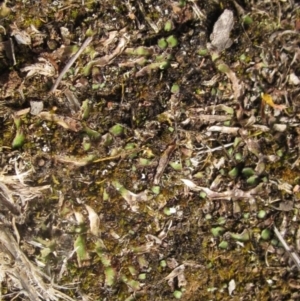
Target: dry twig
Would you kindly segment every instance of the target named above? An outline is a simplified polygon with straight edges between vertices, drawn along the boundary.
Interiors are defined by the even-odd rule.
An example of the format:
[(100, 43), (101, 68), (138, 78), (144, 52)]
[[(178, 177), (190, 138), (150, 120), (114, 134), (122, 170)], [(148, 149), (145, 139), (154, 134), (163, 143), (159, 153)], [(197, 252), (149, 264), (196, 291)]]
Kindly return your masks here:
[(77, 51), (75, 55), (71, 57), (71, 58), (61, 72), (55, 82), (50, 91), (50, 92), (54, 92), (57, 88), (59, 84), (63, 77), (70, 68), (80, 55), (90, 43), (92, 41), (93, 37), (88, 37), (83, 43), (79, 50)]

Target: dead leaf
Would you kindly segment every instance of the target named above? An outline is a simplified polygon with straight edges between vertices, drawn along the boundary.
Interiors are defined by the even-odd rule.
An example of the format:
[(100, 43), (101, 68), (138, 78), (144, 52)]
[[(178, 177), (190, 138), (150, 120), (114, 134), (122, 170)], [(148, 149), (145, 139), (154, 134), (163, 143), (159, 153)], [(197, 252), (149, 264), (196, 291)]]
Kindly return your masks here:
[(121, 195), (126, 201), (130, 207), (133, 212), (137, 212), (139, 208), (139, 204), (138, 203), (142, 201), (147, 201), (148, 199), (148, 195), (147, 197), (148, 192), (147, 190), (143, 191), (138, 194), (136, 194), (128, 190), (121, 184), (117, 181), (113, 181), (112, 185), (118, 190)]
[(177, 267), (168, 275), (163, 279), (166, 280), (174, 279), (174, 278), (179, 276), (179, 275), (184, 273), (185, 267), (183, 263), (182, 265), (181, 265)]
[(275, 109), (277, 109), (281, 111), (287, 108), (287, 106), (285, 105), (278, 105), (274, 103), (271, 95), (269, 94), (262, 93), (261, 96), (263, 104), (266, 104), (270, 106)]
[(28, 72), (26, 76), (27, 77), (29, 77), (37, 74), (38, 75), (43, 75), (48, 77), (52, 77), (55, 75), (56, 71), (54, 66), (48, 61), (44, 58), (40, 57), (41, 58), (38, 58), (39, 63), (32, 64), (32, 65), (25, 67), (20, 70), (23, 72)]
[(88, 216), (90, 224), (90, 229), (92, 234), (96, 236), (100, 233), (99, 227), (100, 225), (100, 219), (98, 215), (90, 206), (86, 205), (85, 206), (88, 212)]
[(54, 156), (55, 160), (62, 163), (72, 164), (75, 166), (80, 167), (85, 166), (94, 162), (95, 157), (96, 159), (95, 155), (91, 154), (84, 157), (65, 156), (60, 155)]
[(18, 44), (29, 45), (31, 45), (31, 38), (29, 34), (25, 31), (24, 30), (20, 30), (15, 23), (14, 24), (10, 26), (12, 31), (11, 32), (11, 36), (13, 36)]
[(126, 46), (129, 41), (126, 37), (122, 37), (119, 41), (118, 45), (112, 53), (104, 56), (100, 58), (94, 60), (89, 63), (90, 64), (93, 66), (106, 66), (106, 65), (111, 63), (115, 58), (123, 52)]
[(181, 179), (182, 182), (189, 188), (193, 191), (201, 191), (205, 192), (208, 198), (211, 199), (217, 200), (224, 199), (229, 200), (233, 199), (234, 200), (244, 198), (248, 199), (263, 192), (263, 183), (261, 183), (254, 188), (250, 190), (246, 191), (241, 191), (243, 190), (236, 188), (231, 189), (233, 190), (229, 190), (221, 192), (216, 192), (206, 187), (202, 187), (197, 185), (191, 181), (187, 179)]
[(63, 116), (55, 114), (48, 112), (42, 112), (37, 115), (37, 116), (45, 120), (51, 121), (61, 126), (66, 129), (68, 129), (75, 132), (82, 130), (82, 126), (80, 122), (78, 120), (65, 116)]
[(234, 279), (231, 279), (228, 285), (228, 291), (230, 296), (231, 296), (233, 292), (236, 288), (236, 284)]
[(159, 161), (156, 172), (153, 182), (154, 185), (158, 185), (165, 169), (169, 161), (170, 157), (175, 149), (177, 144), (173, 143), (169, 145), (163, 153)]

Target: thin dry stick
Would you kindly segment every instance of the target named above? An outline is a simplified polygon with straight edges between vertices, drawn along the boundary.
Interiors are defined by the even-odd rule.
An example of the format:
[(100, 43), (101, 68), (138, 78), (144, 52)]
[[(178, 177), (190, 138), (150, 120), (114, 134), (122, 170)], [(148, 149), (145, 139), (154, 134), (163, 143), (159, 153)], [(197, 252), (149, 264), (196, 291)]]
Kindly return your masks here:
[(279, 240), (283, 246), (286, 252), (288, 252), (290, 256), (296, 265), (299, 270), (300, 270), (300, 259), (297, 253), (292, 250), (286, 242), (281, 234), (278, 229), (274, 225), (274, 232)]
[(92, 41), (93, 37), (88, 37), (83, 43), (79, 50), (77, 51), (75, 55), (71, 57), (71, 58), (66, 65), (56, 80), (50, 91), (50, 92), (54, 92), (58, 86), (60, 82), (65, 74), (70, 68), (80, 55), (90, 43)]

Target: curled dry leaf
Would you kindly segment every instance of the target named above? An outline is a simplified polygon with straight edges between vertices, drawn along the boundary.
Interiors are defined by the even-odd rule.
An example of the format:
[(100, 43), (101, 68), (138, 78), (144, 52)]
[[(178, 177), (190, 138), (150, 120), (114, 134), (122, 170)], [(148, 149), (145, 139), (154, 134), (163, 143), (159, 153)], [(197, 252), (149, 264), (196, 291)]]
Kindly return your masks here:
[(104, 66), (111, 63), (114, 58), (119, 55), (123, 52), (126, 46), (129, 41), (126, 37), (122, 37), (119, 41), (118, 45), (112, 53), (104, 56), (95, 60), (91, 61), (89, 64), (93, 66)]
[(184, 273), (185, 268), (184, 264), (183, 264), (175, 268), (174, 269), (174, 270), (164, 278), (164, 280), (168, 280), (173, 279)]
[(166, 149), (162, 155), (159, 161), (159, 163), (157, 167), (156, 173), (153, 181), (154, 185), (155, 185), (159, 184), (160, 180), (167, 165), (172, 154), (176, 147), (176, 145), (175, 143), (171, 143)]
[(17, 24), (13, 24), (12, 26), (11, 24), (11, 36), (13, 36), (18, 44), (29, 45), (31, 45), (31, 38), (29, 34), (25, 31), (24, 30), (20, 30), (16, 25)]
[(40, 57), (38, 60), (39, 62), (29, 66), (22, 68), (21, 71), (26, 72), (28, 72), (26, 77), (29, 77), (35, 75), (43, 75), (49, 77), (53, 77), (55, 74), (56, 73), (55, 68), (49, 61), (44, 58)]
[(54, 156), (55, 160), (62, 163), (71, 164), (78, 167), (86, 166), (87, 165), (93, 163), (96, 156), (92, 154), (91, 154), (84, 157), (65, 156), (60, 155)]
[(76, 220), (79, 225), (84, 224), (84, 217), (82, 213), (77, 211), (74, 211), (74, 215)]
[(58, 114), (53, 114), (49, 112), (42, 112), (37, 115), (37, 116), (45, 120), (54, 122), (55, 123), (61, 126), (66, 129), (76, 132), (80, 131), (82, 129), (82, 125), (81, 124), (78, 120), (65, 116), (57, 115)]
[(113, 181), (112, 185), (115, 187), (126, 201), (130, 207), (133, 212), (137, 212), (139, 208), (138, 203), (139, 202), (143, 201), (147, 201), (148, 197), (147, 196), (148, 191), (146, 190), (138, 194), (136, 194), (128, 190), (122, 185), (117, 181)]
[(88, 216), (90, 224), (90, 229), (92, 234), (96, 236), (98, 235), (100, 231), (99, 229), (100, 223), (100, 219), (96, 212), (90, 206), (86, 205), (85, 206), (88, 212)]
[(235, 188), (231, 190), (220, 192), (215, 192), (208, 188), (199, 186), (194, 183), (190, 180), (186, 179), (181, 179), (182, 182), (189, 188), (194, 191), (201, 191), (205, 192), (208, 198), (216, 200), (221, 199), (234, 200), (244, 198), (249, 199), (256, 195), (261, 194), (263, 191), (263, 185), (262, 183), (250, 190), (246, 191), (242, 191), (241, 189)]
[(232, 87), (234, 94), (234, 99), (237, 100), (243, 95), (244, 91), (244, 86), (243, 82), (240, 81), (236, 75), (236, 73), (232, 71), (228, 65), (224, 63), (220, 63), (218, 66), (218, 68), (220, 71), (225, 73), (231, 82), (232, 83)]

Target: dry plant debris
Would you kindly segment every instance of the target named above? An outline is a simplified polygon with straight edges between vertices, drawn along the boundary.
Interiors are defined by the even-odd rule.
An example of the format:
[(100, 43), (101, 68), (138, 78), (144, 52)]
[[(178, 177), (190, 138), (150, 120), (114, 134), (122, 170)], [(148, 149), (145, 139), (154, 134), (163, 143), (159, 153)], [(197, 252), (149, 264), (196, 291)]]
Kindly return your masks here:
[(174, 1), (83, 1), (79, 0), (57, 1), (41, 0), (37, 6), (27, 1), (3, 1), (0, 5), (0, 263), (1, 299), (6, 300), (197, 300), (299, 300), (300, 205), (299, 148), (300, 142), (299, 53), (300, 8), (296, 1)]

